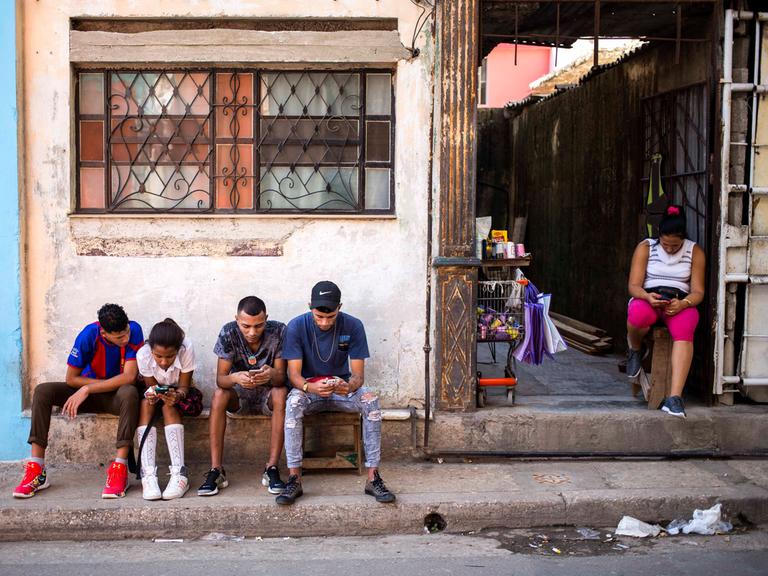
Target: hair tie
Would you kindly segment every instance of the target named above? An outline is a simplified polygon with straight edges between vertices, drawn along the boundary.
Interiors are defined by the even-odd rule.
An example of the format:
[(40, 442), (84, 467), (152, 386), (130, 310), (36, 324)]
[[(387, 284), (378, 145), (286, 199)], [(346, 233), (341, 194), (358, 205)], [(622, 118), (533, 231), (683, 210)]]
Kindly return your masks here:
[(669, 206), (667, 209), (667, 214), (670, 215), (679, 215), (680, 213), (680, 209), (676, 206)]

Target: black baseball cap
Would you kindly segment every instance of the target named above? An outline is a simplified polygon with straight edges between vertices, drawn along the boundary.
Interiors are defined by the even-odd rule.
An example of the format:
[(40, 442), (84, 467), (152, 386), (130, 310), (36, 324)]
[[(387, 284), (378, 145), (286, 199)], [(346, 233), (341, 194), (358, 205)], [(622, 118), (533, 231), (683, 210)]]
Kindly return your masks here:
[(312, 289), (310, 307), (314, 309), (322, 307), (334, 310), (339, 306), (341, 299), (341, 292), (337, 285), (330, 281), (320, 281)]

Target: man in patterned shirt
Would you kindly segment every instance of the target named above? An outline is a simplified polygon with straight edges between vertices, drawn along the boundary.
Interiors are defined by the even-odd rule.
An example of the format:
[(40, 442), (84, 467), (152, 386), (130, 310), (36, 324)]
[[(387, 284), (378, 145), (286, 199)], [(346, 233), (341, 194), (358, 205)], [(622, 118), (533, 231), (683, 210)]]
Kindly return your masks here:
[(212, 467), (198, 491), (199, 496), (213, 496), (228, 485), (222, 462), (227, 413), (241, 415), (260, 414), (271, 416), (271, 433), (269, 458), (266, 464), (262, 482), (272, 494), (281, 494), (285, 486), (280, 478), (277, 463), (283, 449), (285, 408), (287, 395), (285, 362), (282, 358), (282, 340), (286, 325), (268, 319), (264, 302), (255, 296), (247, 296), (239, 302), (235, 320), (223, 325), (213, 352), (218, 356), (217, 373), (217, 384), (212, 401), (209, 418)]

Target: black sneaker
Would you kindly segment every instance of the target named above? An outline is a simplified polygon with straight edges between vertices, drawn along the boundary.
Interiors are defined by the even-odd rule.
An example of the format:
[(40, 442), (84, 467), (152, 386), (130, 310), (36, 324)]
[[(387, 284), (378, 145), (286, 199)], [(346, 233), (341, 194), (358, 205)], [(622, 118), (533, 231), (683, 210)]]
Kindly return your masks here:
[(374, 474), (374, 480), (366, 483), (364, 493), (373, 496), (377, 502), (384, 503), (389, 503), (393, 502), (397, 499), (394, 494), (388, 490), (377, 470)]
[(679, 396), (672, 396), (665, 399), (661, 407), (661, 410), (671, 415), (679, 417), (686, 418), (686, 415), (682, 398)]
[(289, 478), (282, 494), (276, 497), (276, 503), (280, 505), (292, 505), (296, 499), (303, 495), (303, 491), (301, 483), (297, 475), (291, 475)]
[(277, 466), (273, 465), (265, 469), (262, 479), (262, 485), (268, 488), (268, 492), (271, 494), (282, 494), (286, 487), (285, 483), (281, 479)]
[(629, 378), (636, 378), (639, 374), (642, 368), (642, 362), (647, 356), (649, 351), (646, 346), (643, 345), (639, 351), (631, 349), (628, 350), (628, 354), (626, 368), (626, 373)]
[(199, 487), (197, 492), (198, 496), (210, 496), (218, 494), (219, 490), (227, 487), (228, 485), (224, 469), (213, 468), (207, 473), (205, 482)]

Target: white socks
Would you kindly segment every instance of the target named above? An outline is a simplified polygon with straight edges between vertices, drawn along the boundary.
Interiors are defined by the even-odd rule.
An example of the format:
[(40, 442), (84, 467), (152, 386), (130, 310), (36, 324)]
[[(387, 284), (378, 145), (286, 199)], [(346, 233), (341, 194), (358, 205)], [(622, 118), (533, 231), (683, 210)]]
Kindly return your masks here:
[(180, 468), (184, 466), (184, 426), (181, 424), (171, 424), (164, 427), (167, 444), (171, 462), (171, 466)]
[[(157, 429), (153, 426), (149, 431), (141, 451), (140, 460), (142, 471), (156, 469), (156, 455), (157, 433)], [(135, 445), (136, 447), (140, 446), (141, 440), (147, 427), (148, 426), (139, 426), (136, 431), (136, 440)]]
[[(172, 467), (179, 469), (184, 466), (184, 428), (182, 424), (171, 424), (164, 427), (166, 439)], [(153, 426), (148, 433), (141, 452), (141, 469), (147, 471), (156, 469), (157, 428)], [(147, 426), (139, 426), (136, 431), (136, 447), (140, 445), (141, 439)]]

